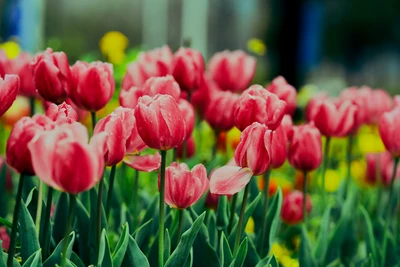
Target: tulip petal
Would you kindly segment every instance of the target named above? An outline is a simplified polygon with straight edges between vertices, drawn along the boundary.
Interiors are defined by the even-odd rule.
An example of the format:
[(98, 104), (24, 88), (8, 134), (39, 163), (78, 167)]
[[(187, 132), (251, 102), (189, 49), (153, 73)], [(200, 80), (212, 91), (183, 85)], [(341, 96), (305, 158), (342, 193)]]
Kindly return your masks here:
[(248, 168), (243, 168), (236, 166), (225, 166), (218, 169), (214, 172), (210, 178), (210, 192), (214, 194), (223, 195), (232, 195), (242, 190), (249, 182), (253, 174)]
[(141, 156), (129, 154), (126, 154), (124, 158), (124, 163), (125, 163), (129, 166), (137, 170), (147, 172), (151, 172), (159, 169), (161, 164), (161, 157), (160, 155), (157, 151), (155, 155), (149, 155)]

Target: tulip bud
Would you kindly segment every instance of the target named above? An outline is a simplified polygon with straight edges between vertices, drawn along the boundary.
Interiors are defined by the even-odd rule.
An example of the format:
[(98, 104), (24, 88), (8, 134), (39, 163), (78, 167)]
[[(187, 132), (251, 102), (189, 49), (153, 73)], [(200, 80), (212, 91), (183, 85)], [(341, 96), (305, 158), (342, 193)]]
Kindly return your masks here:
[(80, 108), (90, 111), (97, 111), (103, 108), (112, 98), (115, 88), (115, 83), (113, 77), (113, 67), (110, 63), (96, 62), (89, 63), (78, 61), (71, 68), (73, 80), (73, 84), (70, 96), (71, 100)]
[(1, 226), (0, 229), (0, 239), (2, 242), (2, 249), (5, 249), (3, 250), (8, 251), (10, 243), (10, 237), (5, 226)]
[(287, 106), (286, 107), (286, 114), (293, 115), (295, 111), (296, 107), (296, 99), (297, 93), (295, 88), (289, 84), (287, 82), (284, 77), (280, 76), (279, 76), (272, 80), (272, 81), (270, 85), (268, 85), (266, 89), (272, 93), (276, 94), (279, 98), (280, 99), (286, 102)]
[(207, 110), (205, 114), (205, 119), (210, 125), (214, 129), (220, 132), (229, 130), (233, 127), (235, 123), (235, 119), (233, 115), (239, 96), (229, 91), (227, 91), (214, 93), (208, 105)]
[(173, 70), (172, 74), (180, 86), (182, 90), (186, 91), (191, 92), (197, 89), (202, 86), (203, 80), (204, 64), (204, 60), (202, 55), (199, 51), (189, 48), (181, 48), (174, 54), (173, 63)]
[(253, 85), (246, 89), (242, 94), (238, 100), (234, 112), (235, 126), (242, 131), (254, 122), (258, 122), (266, 125), (271, 130), (275, 130), (280, 124), (286, 109), (286, 103), (278, 98), (278, 96), (267, 91), (266, 89), (259, 85)]
[(271, 161), (271, 156), (272, 150), (271, 146), (272, 140), (272, 131), (268, 130), (266, 126), (259, 123), (255, 122), (244, 130), (241, 135), (239, 144), (236, 150), (234, 155), (236, 164), (243, 168), (248, 167), (252, 171), (254, 175), (259, 175), (265, 173), (268, 169), (270, 165)]
[(357, 106), (350, 101), (337, 102), (335, 103), (329, 100), (325, 100), (320, 103), (316, 108), (316, 113), (314, 116), (313, 121), (316, 127), (318, 128), (322, 135), (329, 137), (341, 137), (349, 135), (354, 128), (355, 118), (357, 110)]
[(193, 105), (191, 104), (187, 101), (183, 99), (181, 99), (177, 102), (178, 104), (178, 106), (183, 116), (183, 118), (185, 122), (186, 129), (186, 133), (185, 140), (187, 140), (191, 135), (193, 131), (195, 122), (195, 113)]
[(198, 201), (204, 193), (208, 190), (209, 186), (209, 181), (207, 177), (207, 172), (205, 167), (201, 164), (199, 164), (193, 167), (192, 172), (184, 162), (180, 164), (173, 162), (170, 166), (166, 168), (165, 175), (165, 203), (171, 207), (181, 209), (185, 209), (189, 207)]
[(318, 129), (311, 124), (304, 125), (298, 126), (293, 127), (293, 134), (291, 142), (289, 146), (288, 156), (290, 164), (295, 168), (304, 171), (311, 171), (318, 168), (320, 166), (322, 159), (322, 146), (321, 135)]
[(141, 86), (151, 77), (159, 77), (167, 75), (172, 73), (172, 65), (173, 55), (169, 47), (166, 44), (165, 46), (151, 50), (146, 52), (140, 53), (137, 60), (129, 65), (128, 66), (127, 71), (123, 79), (122, 84), (122, 89), (124, 89), (120, 91), (129, 90), (133, 86)]
[(381, 138), (387, 150), (395, 157), (400, 157), (400, 107), (396, 107), (391, 111), (387, 112), (382, 115), (379, 121), (379, 130)]
[(55, 103), (60, 103), (66, 100), (71, 87), (71, 72), (67, 57), (64, 52), (54, 52), (49, 47), (47, 50), (37, 55), (31, 65), (33, 73), (35, 86), (41, 97), (47, 101)]
[(185, 124), (182, 113), (172, 96), (156, 94), (153, 98), (149, 96), (144, 96), (139, 99), (138, 105), (135, 109), (135, 116), (140, 137), (148, 147), (161, 150), (167, 150), (181, 145), (186, 135)]
[(58, 105), (51, 103), (47, 110), (46, 111), (46, 116), (53, 120), (53, 121), (61, 123), (70, 123), (78, 121), (78, 115), (76, 111), (69, 105), (65, 102), (61, 103), (63, 104)]
[[(281, 217), (282, 219), (285, 223), (290, 225), (299, 223), (303, 221), (303, 213), (302, 206), (303, 198), (304, 196), (302, 192), (298, 191), (295, 190), (287, 195), (284, 199), (282, 204)], [(307, 213), (310, 213), (312, 208), (310, 197), (307, 194), (306, 199), (306, 209)]]
[(1, 77), (0, 80), (0, 117), (11, 107), (17, 96), (19, 91), (20, 85), (20, 80), (18, 76), (16, 75), (5, 75), (4, 81)]
[[(78, 123), (72, 124), (63, 124), (52, 130), (43, 132), (38, 135), (28, 144), (29, 150), (32, 155), (42, 155), (39, 157), (33, 157), (32, 162), (36, 175), (45, 183), (49, 186), (61, 191), (72, 194), (76, 194), (91, 189), (100, 180), (104, 167), (104, 161), (101, 154), (103, 150), (97, 145), (103, 142), (94, 142), (90, 144), (87, 143), (88, 137), (86, 128), (82, 125)], [(98, 134), (94, 139), (101, 137)]]
[(35, 86), (34, 81), (33, 75), (31, 67), (32, 56), (27, 53), (23, 52), (19, 54), (17, 58), (13, 59), (12, 64), (13, 69), (12, 71), (13, 73), (18, 75), (19, 76), (21, 85), (20, 90), (20, 94), (27, 97), (35, 97), (37, 94)]
[(225, 50), (225, 51), (216, 53), (212, 56), (208, 64), (212, 77), (221, 89), (225, 91), (231, 91), (235, 92), (242, 91), (247, 88), (249, 84), (254, 76), (256, 69), (256, 59), (253, 57), (240, 50), (232, 51)]
[[(6, 158), (8, 164), (19, 172), (28, 175), (33, 175), (35, 174), (34, 170), (32, 166), (32, 159), (30, 151), (28, 149), (28, 145), (31, 140), (39, 133), (47, 129), (50, 129), (54, 127), (53, 121), (49, 118), (45, 116), (41, 115), (36, 115), (32, 118), (28, 117), (23, 117), (15, 124), (13, 129), (7, 142), (6, 153)], [(34, 155), (42, 155), (41, 153)]]

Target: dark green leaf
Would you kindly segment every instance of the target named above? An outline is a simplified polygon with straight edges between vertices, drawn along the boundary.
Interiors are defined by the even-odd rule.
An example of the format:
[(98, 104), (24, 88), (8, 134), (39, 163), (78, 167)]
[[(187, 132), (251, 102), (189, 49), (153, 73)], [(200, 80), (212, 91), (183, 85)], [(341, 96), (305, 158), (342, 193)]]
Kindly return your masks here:
[[(50, 256), (44, 263), (44, 267), (52, 267), (56, 265), (61, 263), (61, 256), (63, 248), (63, 244), (65, 241), (65, 237), (57, 246), (53, 252)], [(66, 258), (69, 259), (71, 255), (74, 242), (75, 242), (75, 234), (73, 231), (69, 236), (69, 240), (67, 252), (66, 254)]]
[(255, 267), (279, 267), (279, 264), (276, 259), (274, 255), (270, 255), (272, 256), (268, 256), (261, 260)]
[(267, 232), (266, 240), (268, 240), (268, 243), (266, 251), (269, 253), (272, 247), (273, 242), (274, 242), (277, 235), (278, 235), (280, 224), (280, 218), (282, 203), (282, 193), (281, 188), (278, 188), (278, 190), (273, 199), (272, 204), (268, 212), (267, 219), (267, 225), (270, 225), (270, 229)]
[(318, 267), (316, 260), (313, 255), (311, 249), (311, 245), (308, 236), (307, 230), (305, 226), (306, 225), (302, 225), (301, 235), (301, 239), (299, 251), (299, 260), (300, 266), (314, 267)]
[[(0, 207), (2, 207), (0, 210), (0, 216), (2, 217), (6, 217), (8, 212), (8, 197), (9, 193), (7, 191), (6, 181), (7, 177), (7, 166), (6, 164), (2, 164), (2, 167), (0, 171)], [(4, 140), (0, 140), (1, 143)]]
[(39, 250), (30, 256), (22, 266), (23, 267), (33, 267), (31, 266), (39, 267), (43, 266), (42, 263), (42, 256), (41, 249), (39, 249)]
[(326, 253), (328, 246), (328, 238), (330, 217), (331, 209), (329, 206), (325, 211), (321, 220), (319, 233), (317, 242), (314, 251), (314, 255), (318, 262), (322, 264), (325, 258)]
[[(91, 253), (92, 258), (91, 259), (92, 263), (96, 260), (92, 257), (96, 255), (95, 251), (97, 247), (97, 228), (95, 227), (97, 224), (97, 209), (98, 195), (97, 190), (96, 188), (92, 188), (89, 192), (90, 192), (90, 201), (91, 205), (90, 212), (90, 225), (94, 226), (93, 227), (89, 227), (89, 245)], [(105, 213), (103, 205), (101, 205), (102, 212), (101, 213), (101, 229), (107, 229), (107, 221), (105, 217)]]
[(228, 241), (224, 233), (222, 231), (220, 241), (220, 256), (221, 266), (229, 267), (233, 260), (233, 255)]
[(126, 255), (125, 256), (122, 267), (123, 266), (140, 267), (148, 267), (150, 266), (148, 261), (146, 257), (140, 249), (136, 242), (131, 235), (129, 238), (129, 243)]
[(165, 229), (164, 240), (164, 260), (168, 259), (170, 255), (171, 251), (171, 240), (170, 235), (168, 229)]
[(113, 267), (113, 264), (107, 236), (106, 231), (107, 230), (103, 229), (101, 237), (99, 250), (98, 261), (98, 266), (101, 267)]
[(79, 248), (79, 254), (81, 258), (82, 261), (87, 265), (89, 265), (90, 261), (90, 255), (94, 254), (94, 247), (92, 251), (90, 250), (89, 235), (91, 224), (89, 214), (85, 207), (79, 198), (77, 198), (77, 203), (75, 211), (76, 211), (77, 225), (76, 223), (77, 228)]
[(248, 240), (246, 237), (242, 242), (239, 247), (238, 252), (236, 256), (230, 266), (231, 267), (242, 267), (244, 263), (245, 259), (247, 255), (248, 245)]
[(57, 245), (64, 237), (64, 234), (66, 227), (68, 212), (67, 213), (69, 206), (69, 198), (67, 193), (61, 193), (56, 205), (53, 218), (54, 223), (53, 226), (53, 231), (52, 236)]
[(123, 228), (122, 233), (120, 238), (113, 253), (112, 258), (113, 263), (114, 267), (118, 267), (121, 266), (122, 263), (125, 256), (126, 251), (129, 243), (129, 227), (127, 223), (123, 226)]
[(151, 218), (150, 220), (143, 224), (137, 229), (133, 235), (135, 236), (136, 243), (137, 243), (139, 247), (141, 247), (143, 243), (143, 240), (149, 235), (152, 225), (153, 220)]
[(220, 196), (218, 202), (217, 214), (216, 215), (217, 229), (220, 231), (224, 231), (227, 229), (229, 222), (228, 209), (229, 211), (227, 196)]
[(83, 263), (83, 262), (76, 253), (72, 251), (71, 258), (70, 256), (70, 261), (74, 263), (77, 267), (84, 267), (88, 266)]
[(375, 266), (379, 266), (379, 259), (376, 257), (378, 256), (377, 251), (376, 243), (374, 235), (372, 223), (370, 217), (367, 212), (363, 206), (360, 206), (359, 208), (363, 217), (363, 221), (365, 222), (365, 236), (367, 249), (367, 253), (371, 253), (373, 261)]
[(245, 266), (255, 266), (260, 260), (260, 258), (257, 252), (257, 250), (252, 238), (247, 234), (246, 235), (248, 239), (248, 248), (247, 255), (245, 261)]
[(21, 255), (24, 262), (33, 254), (40, 250), (40, 247), (36, 231), (34, 222), (23, 200), (21, 200), (21, 206), (20, 221), (19, 219), (20, 224), (19, 233), (20, 233), (19, 237), (21, 246)]
[(5, 226), (10, 229), (12, 228), (12, 223), (5, 219), (1, 217), (0, 218), (0, 224), (4, 225)]
[[(7, 266), (6, 261), (7, 263), (8, 254), (2, 251), (2, 249), (0, 249), (0, 267), (5, 267)], [(21, 267), (21, 266), (18, 261), (14, 258), (13, 259), (13, 267)], [(4, 241), (0, 240), (0, 248), (2, 248), (2, 242)]]

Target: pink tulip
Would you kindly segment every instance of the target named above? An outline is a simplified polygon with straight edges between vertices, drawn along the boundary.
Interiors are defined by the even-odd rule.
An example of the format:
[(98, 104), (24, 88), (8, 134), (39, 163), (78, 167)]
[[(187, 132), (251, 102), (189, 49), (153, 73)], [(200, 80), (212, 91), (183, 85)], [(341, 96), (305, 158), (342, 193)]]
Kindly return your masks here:
[(142, 87), (135, 86), (131, 86), (128, 90), (121, 90), (119, 96), (119, 102), (122, 107), (130, 108), (134, 109), (137, 106), (139, 98), (146, 94), (142, 91)]
[(288, 140), (290, 140), (292, 139), (293, 131), (293, 122), (291, 116), (286, 114), (283, 118), (280, 126), (278, 126), (283, 128)]
[(379, 130), (381, 138), (387, 150), (395, 157), (400, 157), (400, 107), (396, 107), (391, 111), (387, 112), (382, 115), (379, 121)]
[(22, 52), (16, 58), (12, 60), (12, 72), (13, 74), (17, 74), (20, 78), (21, 85), (20, 90), (20, 94), (27, 97), (33, 97), (37, 96), (36, 87), (35, 87), (33, 75), (31, 67), (32, 56), (28, 53)]
[(221, 90), (217, 85), (212, 79), (209, 74), (205, 73), (204, 75), (203, 73), (203, 84), (196, 90), (192, 93), (191, 102), (194, 106), (198, 112), (201, 117), (204, 117), (209, 105), (211, 98), (213, 98), (215, 94)]
[(1, 226), (3, 227), (0, 227), (0, 239), (2, 242), (2, 249), (5, 249), (3, 250), (8, 251), (10, 243), (10, 237), (5, 226)]
[(238, 95), (229, 91), (222, 91), (214, 94), (210, 100), (207, 110), (205, 114), (205, 119), (210, 125), (214, 129), (220, 132), (223, 131), (227, 131), (231, 129), (235, 124), (234, 112), (235, 110), (236, 104), (239, 98)]
[[(252, 171), (254, 175), (260, 175), (266, 172), (270, 166), (272, 153), (272, 131), (268, 130), (266, 126), (259, 123), (255, 122), (244, 130), (241, 135), (239, 144), (235, 152), (235, 161), (237, 165), (243, 168), (248, 168)], [(278, 136), (277, 141), (281, 141)]]
[(237, 166), (230, 166), (226, 165), (216, 170), (211, 174), (210, 181), (210, 191), (212, 194), (223, 195), (232, 195), (239, 192), (249, 183), (252, 176), (253, 176), (253, 172), (248, 168), (244, 168)]
[(396, 95), (394, 98), (394, 105), (396, 106), (400, 106), (400, 95)]
[(327, 100), (320, 102), (316, 108), (316, 113), (314, 116), (313, 121), (316, 127), (318, 128), (322, 135), (330, 137), (341, 137), (346, 136), (350, 134), (354, 128), (355, 120), (356, 113), (358, 108), (350, 101), (335, 102), (331, 100)]
[(19, 91), (20, 85), (20, 80), (18, 76), (16, 75), (10, 75), (6, 74), (4, 80), (0, 77), (0, 117), (11, 107), (17, 96)]
[(53, 120), (53, 121), (61, 123), (70, 123), (78, 121), (78, 115), (76, 111), (69, 105), (65, 102), (61, 103), (63, 104), (58, 105), (51, 103), (47, 110), (46, 111), (46, 116)]
[(203, 56), (199, 51), (189, 48), (181, 48), (174, 54), (173, 61), (173, 70), (172, 74), (180, 86), (182, 90), (190, 92), (194, 91), (202, 86), (203, 82), (204, 62)]
[[(367, 168), (366, 177), (366, 182), (373, 185), (377, 183), (377, 182), (381, 182), (384, 186), (388, 187), (390, 184), (394, 166), (394, 161), (392, 155), (388, 152), (382, 152), (384, 153), (372, 154), (367, 154), (366, 157)], [(398, 169), (395, 178), (400, 177), (400, 169)]]
[(165, 203), (171, 207), (181, 209), (185, 209), (189, 207), (198, 201), (204, 193), (208, 190), (209, 186), (209, 181), (207, 177), (207, 172), (205, 168), (201, 163), (193, 167), (192, 172), (184, 162), (180, 164), (173, 162), (170, 166), (166, 168), (165, 177)]
[(114, 93), (115, 88), (115, 84), (113, 76), (113, 67), (110, 63), (96, 62), (89, 63), (78, 61), (71, 68), (73, 80), (73, 85), (70, 94), (71, 100), (80, 108), (90, 111), (97, 111), (103, 108), (111, 99)]
[(343, 90), (339, 97), (340, 102), (341, 101), (345, 101), (350, 100), (353, 104), (357, 106), (357, 110), (355, 114), (355, 118), (353, 128), (351, 132), (354, 133), (358, 130), (361, 125), (367, 122), (368, 114), (368, 109), (367, 104), (368, 100), (365, 96), (361, 94), (359, 89), (356, 87), (350, 87), (344, 90)]
[(237, 102), (234, 113), (235, 123), (236, 127), (242, 131), (254, 122), (258, 122), (266, 125), (271, 130), (275, 130), (280, 124), (282, 119), (285, 114), (286, 107), (286, 103), (279, 99), (277, 95), (271, 93), (261, 86), (259, 85), (253, 85), (246, 89), (242, 94)]
[(196, 145), (193, 136), (191, 136), (187, 139), (185, 147), (184, 144), (183, 144), (177, 147), (177, 158), (182, 159), (183, 157), (184, 151), (182, 150), (186, 149), (186, 151), (185, 158), (188, 159), (192, 158), (195, 154), (196, 150)]
[(148, 147), (161, 150), (167, 150), (181, 145), (186, 135), (185, 124), (182, 113), (172, 96), (156, 94), (153, 98), (149, 96), (144, 96), (139, 99), (138, 105), (135, 109), (135, 116), (139, 135)]
[(126, 154), (124, 158), (124, 163), (131, 167), (132, 168), (140, 171), (149, 172), (155, 171), (159, 169), (161, 165), (161, 155), (157, 152), (156, 151), (155, 155), (139, 155), (131, 153)]
[(66, 100), (67, 97), (71, 88), (71, 72), (67, 57), (64, 52), (54, 52), (50, 47), (47, 50), (37, 55), (31, 64), (34, 78), (34, 83), (37, 90), (41, 97), (47, 101), (55, 103), (60, 103)]
[(12, 63), (11, 59), (8, 58), (5, 52), (5, 51), (0, 49), (0, 78), (5, 78), (3, 77), (7, 74), (10, 74), (12, 71)]
[[(302, 192), (295, 190), (287, 195), (284, 199), (282, 204), (281, 217), (283, 221), (287, 224), (291, 225), (299, 223), (303, 221), (303, 213), (302, 206), (303, 198), (304, 196)], [(307, 213), (310, 213), (312, 208), (311, 200), (309, 196), (307, 194), (306, 199), (306, 209)]]
[[(6, 153), (6, 158), (8, 164), (19, 172), (28, 175), (33, 175), (35, 174), (34, 170), (32, 166), (32, 159), (30, 151), (28, 149), (28, 145), (31, 140), (39, 133), (45, 130), (49, 129), (54, 128), (54, 122), (49, 118), (45, 116), (41, 115), (36, 115), (32, 118), (28, 117), (23, 117), (15, 124), (13, 129), (7, 142)], [(34, 155), (42, 155), (41, 153)]]
[(288, 139), (287, 135), (285, 131), (285, 127), (281, 125), (275, 130), (271, 132), (271, 160), (270, 165), (271, 163), (271, 168), (275, 169), (281, 167), (284, 163), (286, 161), (287, 155)]
[(249, 84), (254, 76), (256, 69), (256, 59), (253, 57), (240, 50), (232, 51), (225, 50), (225, 51), (216, 53), (212, 56), (208, 64), (209, 69), (212, 75), (212, 77), (221, 89), (227, 91), (231, 91), (235, 92), (242, 91), (247, 88)]
[(313, 120), (315, 115), (316, 115), (319, 108), (320, 103), (321, 103), (324, 101), (329, 99), (329, 95), (325, 92), (320, 92), (322, 93), (317, 94), (310, 99), (307, 104), (305, 111), (305, 117), (308, 122), (309, 122)]
[(322, 159), (322, 146), (321, 135), (318, 129), (311, 124), (304, 125), (298, 126), (293, 127), (293, 134), (291, 142), (289, 146), (288, 157), (290, 164), (295, 168), (304, 171), (311, 171), (316, 169), (320, 166)]
[(296, 107), (296, 99), (297, 93), (295, 88), (289, 84), (287, 82), (284, 77), (280, 76), (279, 76), (272, 80), (272, 82), (265, 88), (272, 93), (276, 94), (279, 98), (280, 99), (286, 102), (287, 106), (286, 107), (286, 114), (293, 115), (295, 111)]
[(177, 102), (178, 104), (178, 106), (183, 116), (184, 122), (185, 120), (186, 129), (186, 133), (185, 140), (187, 140), (191, 135), (193, 131), (195, 123), (195, 113), (193, 105), (191, 104), (187, 101), (183, 99), (181, 99)]
[(359, 93), (362, 98), (366, 100), (364, 104), (367, 108), (366, 123), (371, 124), (377, 124), (381, 115), (386, 112), (391, 110), (394, 105), (392, 97), (385, 91), (381, 89), (375, 89), (375, 90), (367, 86), (363, 86), (359, 89)]
[(169, 47), (165, 45), (163, 47), (155, 49), (139, 54), (138, 59), (134, 62), (129, 65), (126, 73), (123, 79), (122, 84), (122, 90), (129, 90), (133, 86), (141, 86), (145, 83), (148, 78), (153, 77), (159, 77), (167, 75), (172, 73), (172, 65), (173, 55)]
[[(88, 139), (87, 131), (85, 127), (77, 122), (73, 124), (64, 124), (59, 126), (52, 130), (45, 131), (38, 135), (28, 144), (29, 150), (32, 155), (42, 155), (39, 157), (32, 157), (32, 162), (36, 175), (45, 183), (49, 186), (61, 191), (73, 194), (77, 194), (90, 189), (100, 180), (104, 167), (104, 161), (101, 154), (102, 149), (97, 146), (101, 142), (94, 141), (92, 145), (87, 143)], [(98, 134), (96, 138), (101, 137)]]

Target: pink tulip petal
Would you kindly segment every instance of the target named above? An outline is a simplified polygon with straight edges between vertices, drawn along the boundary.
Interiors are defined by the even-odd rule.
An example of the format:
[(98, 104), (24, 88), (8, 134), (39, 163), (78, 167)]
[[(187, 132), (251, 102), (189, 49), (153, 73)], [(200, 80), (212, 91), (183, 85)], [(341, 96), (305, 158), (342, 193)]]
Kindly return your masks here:
[(218, 169), (214, 172), (210, 178), (210, 192), (214, 194), (223, 195), (232, 195), (242, 190), (249, 182), (253, 174), (248, 168), (243, 168), (236, 166), (225, 166)]
[(124, 162), (129, 166), (137, 170), (147, 172), (151, 172), (159, 169), (161, 164), (161, 157), (160, 155), (157, 151), (155, 155), (149, 155), (141, 156), (129, 154), (125, 155)]

